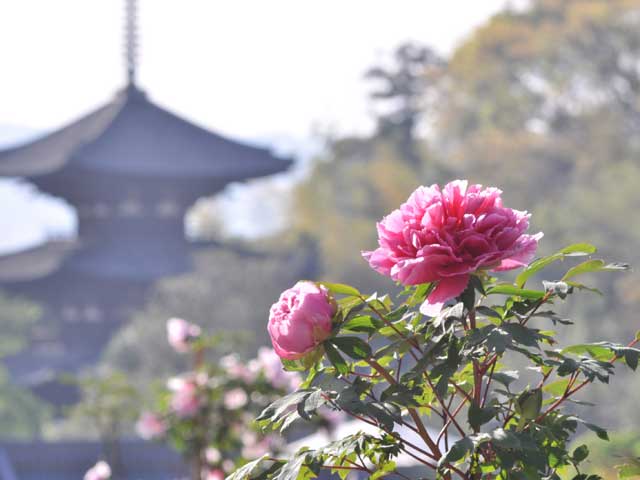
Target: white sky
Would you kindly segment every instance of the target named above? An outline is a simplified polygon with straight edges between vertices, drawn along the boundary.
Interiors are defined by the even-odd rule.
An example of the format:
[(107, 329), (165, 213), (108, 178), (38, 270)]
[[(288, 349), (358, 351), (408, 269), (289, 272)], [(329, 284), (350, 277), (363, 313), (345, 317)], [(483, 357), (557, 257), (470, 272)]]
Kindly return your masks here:
[[(363, 132), (371, 127), (362, 72), (404, 40), (418, 40), (446, 53), (469, 32), (505, 4), (505, 0), (326, 0), (313, 2), (298, 0), (140, 0), (140, 41), (139, 82), (152, 99), (199, 124), (231, 136), (250, 139), (288, 138), (304, 142), (317, 128), (346, 133)], [(108, 100), (124, 84), (123, 49), (123, 0), (7, 0), (0, 3), (0, 126), (16, 126), (42, 130), (54, 129)], [(13, 186), (0, 185), (0, 230), (12, 229), (11, 243), (0, 238), (0, 250), (35, 242), (49, 226), (34, 226), (35, 219), (44, 217), (41, 204), (28, 194), (12, 195)], [(20, 228), (32, 232), (21, 241)]]

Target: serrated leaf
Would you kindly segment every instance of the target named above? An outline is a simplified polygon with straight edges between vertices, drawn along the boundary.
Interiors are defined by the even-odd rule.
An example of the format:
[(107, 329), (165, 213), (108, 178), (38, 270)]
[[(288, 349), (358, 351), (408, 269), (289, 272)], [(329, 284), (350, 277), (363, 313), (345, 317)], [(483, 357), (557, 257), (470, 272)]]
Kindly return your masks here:
[(438, 467), (440, 468), (448, 463), (456, 462), (461, 460), (474, 451), (474, 444), (472, 439), (468, 437), (464, 437), (453, 444), (446, 454), (442, 456), (438, 462)]

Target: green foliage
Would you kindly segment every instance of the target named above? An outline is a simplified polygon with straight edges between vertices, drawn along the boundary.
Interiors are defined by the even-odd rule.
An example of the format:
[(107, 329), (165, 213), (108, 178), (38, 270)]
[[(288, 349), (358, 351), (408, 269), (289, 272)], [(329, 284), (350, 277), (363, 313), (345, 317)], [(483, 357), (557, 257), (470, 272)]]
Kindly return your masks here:
[[(640, 353), (636, 338), (628, 345), (604, 342), (569, 345), (560, 349), (556, 333), (545, 329), (542, 324), (550, 320), (566, 328), (572, 324), (549, 309), (571, 298), (576, 291), (564, 282), (544, 282), (545, 290), (522, 289), (532, 273), (545, 275), (546, 269), (559, 260), (567, 262), (564, 280), (586, 273), (618, 271), (627, 267), (591, 258), (576, 264), (575, 258), (596, 253), (594, 246), (578, 243), (535, 261), (511, 285), (480, 271), (464, 292), (435, 318), (424, 317), (418, 308), (428, 289), (421, 286), (405, 288), (395, 305), (389, 296), (363, 295), (358, 289), (342, 284), (324, 283), (339, 305), (332, 334), (307, 364), (308, 376), (301, 389), (275, 401), (262, 412), (257, 421), (262, 428), (284, 430), (297, 421), (313, 418), (319, 408), (332, 407), (365, 424), (377, 427), (377, 434), (357, 434), (315, 450), (303, 448), (288, 459), (263, 458), (230, 476), (230, 480), (316, 478), (323, 469), (344, 476), (350, 471), (365, 472), (370, 478), (403, 476), (397, 467), (398, 458), (412, 458), (424, 467), (423, 477), (476, 479), (482, 477), (508, 479), (556, 479), (571, 474), (575, 480), (598, 479), (583, 472), (591, 450), (585, 443), (572, 448), (571, 441), (580, 427), (591, 430), (602, 440), (610, 440), (606, 429), (581, 418), (569, 406), (578, 392), (595, 383), (609, 384), (616, 363), (623, 363), (635, 371)], [(530, 372), (507, 370), (503, 360), (515, 355), (523, 359)], [(619, 469), (628, 476), (635, 468), (632, 463)], [(415, 438), (406, 435), (413, 430)], [(461, 421), (466, 411), (466, 424)]]
[(0, 291), (0, 323), (2, 330), (2, 335), (0, 335), (0, 358), (19, 352), (26, 346), (29, 332), (41, 316), (41, 309), (35, 304), (19, 298), (13, 297), (8, 297)]
[[(44, 425), (50, 417), (49, 407), (29, 392), (13, 383), (3, 365), (0, 369), (0, 430), (2, 438), (26, 440), (39, 437), (42, 433)], [(0, 329), (2, 333), (0, 337), (0, 359), (19, 352), (25, 348), (29, 337), (29, 333), (41, 316), (41, 310), (36, 304), (17, 297), (9, 297), (0, 291)]]
[(47, 405), (42, 402), (30, 393), (12, 383), (5, 368), (0, 368), (0, 430), (2, 438), (8, 440), (31, 440), (41, 437), (45, 425), (51, 416), (51, 412)]
[[(266, 331), (261, 313), (267, 309), (283, 288), (293, 282), (304, 269), (304, 258), (309, 252), (301, 251), (299, 255), (287, 256), (277, 250), (267, 255), (247, 256), (227, 250), (211, 248), (205, 249), (196, 256), (196, 271), (190, 274), (166, 279), (157, 285), (147, 306), (134, 316), (132, 323), (123, 328), (112, 340), (106, 350), (102, 362), (103, 367), (125, 371), (143, 391), (150, 393), (155, 378), (166, 377), (189, 367), (185, 362), (184, 356), (176, 355), (166, 341), (166, 321), (168, 317), (175, 316), (190, 319), (208, 331), (225, 333), (225, 343), (215, 350), (217, 356), (231, 352), (246, 354), (253, 353), (257, 346), (266, 342)], [(244, 296), (250, 291), (250, 301)]]
[[(411, 163), (392, 138), (378, 130), (366, 138), (334, 138), (294, 196), (293, 226), (317, 237), (322, 255), (323, 278), (339, 278), (368, 290), (382, 289), (382, 281), (357, 258), (363, 245), (373, 245), (375, 234), (373, 224), (404, 200), (417, 182), (427, 185), (457, 176), (481, 183), (501, 186), (507, 193), (504, 200), (532, 212), (536, 228), (545, 232), (544, 248), (550, 252), (578, 237), (604, 246), (606, 257), (621, 258), (639, 265), (640, 224), (635, 219), (640, 208), (637, 186), (640, 181), (640, 144), (637, 140), (637, 126), (640, 119), (640, 74), (635, 66), (640, 62), (640, 0), (535, 0), (525, 8), (502, 11), (468, 37), (440, 66), (436, 80), (432, 73), (424, 72), (422, 90), (428, 105), (420, 105), (420, 117), (429, 124), (429, 134), (412, 140), (422, 159), (418, 164)], [(576, 317), (583, 319), (571, 331), (572, 341), (593, 341), (604, 333), (624, 338), (637, 328), (631, 321), (640, 303), (640, 291), (637, 273), (622, 277), (584, 276), (594, 290), (607, 294), (564, 307), (557, 318)], [(628, 376), (614, 387), (622, 403), (619, 408), (638, 424), (640, 416), (632, 399), (640, 381)], [(549, 281), (560, 280), (566, 254), (549, 259)], [(515, 282), (518, 289), (535, 280), (541, 264), (535, 264)], [(402, 70), (401, 61), (382, 68), (384, 86)], [(602, 399), (608, 391), (594, 389), (591, 399)], [(570, 277), (565, 284), (576, 289), (584, 288)], [(624, 425), (623, 415), (605, 419)]]
[(139, 393), (125, 373), (116, 371), (106, 372), (97, 371), (76, 377), (67, 376), (62, 379), (68, 383), (77, 385), (80, 391), (80, 401), (68, 409), (66, 413), (66, 424), (58, 426), (58, 434), (73, 435), (86, 437), (97, 437), (106, 443), (118, 441), (122, 435), (131, 433), (130, 426), (137, 417), (139, 408)]

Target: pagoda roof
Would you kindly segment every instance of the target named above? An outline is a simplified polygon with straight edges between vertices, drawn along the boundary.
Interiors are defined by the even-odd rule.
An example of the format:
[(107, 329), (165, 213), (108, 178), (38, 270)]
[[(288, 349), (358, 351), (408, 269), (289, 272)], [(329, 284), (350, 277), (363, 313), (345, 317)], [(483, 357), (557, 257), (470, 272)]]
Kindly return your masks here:
[(129, 249), (116, 244), (92, 248), (83, 245), (81, 241), (54, 241), (11, 254), (0, 255), (0, 286), (21, 285), (31, 284), (35, 287), (59, 281), (64, 277), (69, 276), (76, 278), (100, 278), (105, 280), (143, 282), (152, 282), (160, 278), (184, 273), (191, 270), (191, 253), (198, 248), (185, 242), (184, 246), (180, 245), (149, 244), (143, 249)]
[(77, 245), (76, 241), (72, 240), (62, 240), (60, 241), (50, 241), (43, 244), (13, 253), (4, 254), (0, 255), (0, 284), (6, 282), (15, 282), (26, 281), (47, 276), (57, 270), (63, 262), (65, 258)]
[(31, 142), (0, 151), (0, 175), (36, 178), (44, 176), (58, 176), (73, 172), (83, 174), (111, 174), (119, 176), (177, 179), (223, 179), (229, 181), (237, 181), (274, 174), (285, 170), (292, 164), (291, 160), (276, 157), (267, 149), (249, 145), (222, 136), (200, 127), (157, 105), (148, 99), (145, 93), (133, 85), (128, 85), (110, 102), (66, 126)]

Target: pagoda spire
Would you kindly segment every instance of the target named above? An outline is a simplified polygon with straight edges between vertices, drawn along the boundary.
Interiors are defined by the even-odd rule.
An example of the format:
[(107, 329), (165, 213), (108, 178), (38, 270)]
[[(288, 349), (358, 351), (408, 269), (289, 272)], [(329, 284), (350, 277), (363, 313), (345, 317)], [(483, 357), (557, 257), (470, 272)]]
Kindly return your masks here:
[(128, 86), (134, 86), (136, 82), (136, 72), (138, 52), (138, 26), (137, 22), (138, 12), (137, 13), (138, 5), (137, 0), (125, 0), (126, 4), (125, 19), (125, 61), (127, 77), (127, 82)]

